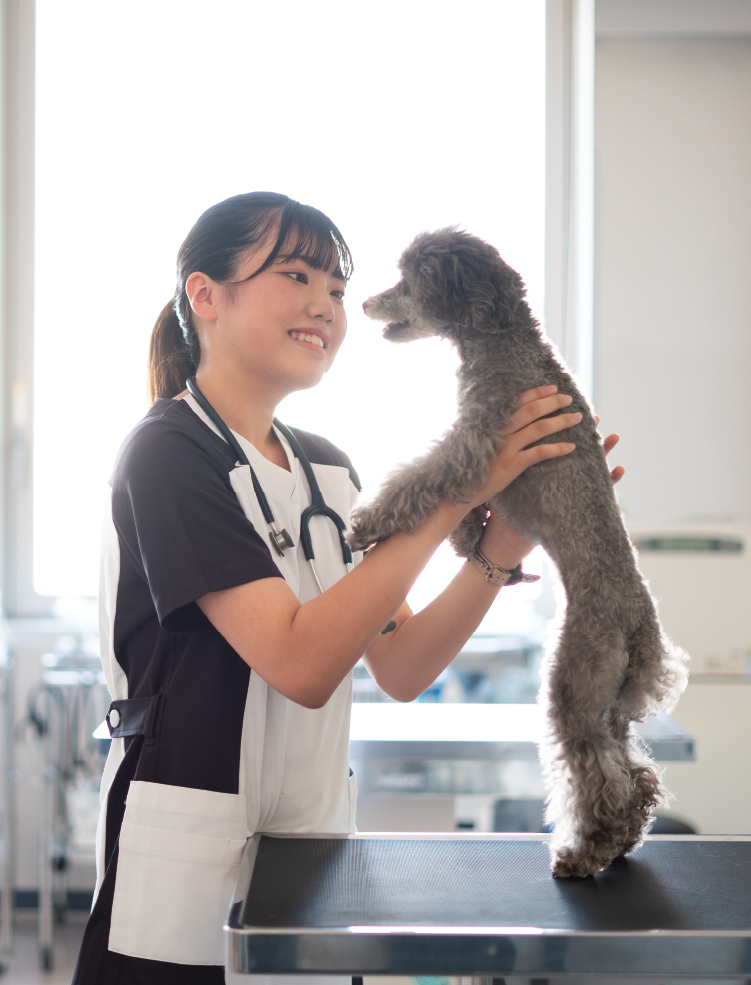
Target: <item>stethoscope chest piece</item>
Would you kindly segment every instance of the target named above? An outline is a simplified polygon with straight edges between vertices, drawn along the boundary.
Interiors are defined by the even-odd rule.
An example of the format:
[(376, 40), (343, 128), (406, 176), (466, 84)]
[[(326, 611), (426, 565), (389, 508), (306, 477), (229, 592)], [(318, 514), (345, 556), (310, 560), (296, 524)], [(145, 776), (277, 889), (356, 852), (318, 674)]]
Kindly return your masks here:
[(280, 557), (283, 557), (286, 549), (296, 546), (288, 531), (284, 528), (280, 531), (276, 523), (273, 522), (269, 524), (270, 528), (269, 537), (272, 545)]

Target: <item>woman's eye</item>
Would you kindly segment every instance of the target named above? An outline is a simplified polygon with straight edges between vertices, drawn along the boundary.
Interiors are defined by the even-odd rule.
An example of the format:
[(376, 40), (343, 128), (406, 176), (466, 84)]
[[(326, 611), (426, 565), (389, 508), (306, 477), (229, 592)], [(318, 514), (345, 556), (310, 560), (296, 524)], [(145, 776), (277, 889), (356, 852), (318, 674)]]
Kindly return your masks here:
[(344, 291), (340, 291), (336, 290), (331, 292), (332, 295), (343, 301), (344, 299), (345, 295)]
[(299, 283), (307, 284), (308, 280), (307, 276), (304, 272), (296, 271), (289, 271), (286, 275), (294, 279)]

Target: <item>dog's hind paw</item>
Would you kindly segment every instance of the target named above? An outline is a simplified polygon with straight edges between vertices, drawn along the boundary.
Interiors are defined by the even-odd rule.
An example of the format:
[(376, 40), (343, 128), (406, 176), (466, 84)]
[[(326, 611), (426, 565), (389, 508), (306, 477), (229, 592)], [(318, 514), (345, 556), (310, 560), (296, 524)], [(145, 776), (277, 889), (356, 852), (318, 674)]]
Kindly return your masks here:
[(551, 865), (553, 878), (584, 878), (592, 876), (606, 867), (617, 856), (608, 855), (595, 851), (576, 851), (566, 847), (554, 852)]

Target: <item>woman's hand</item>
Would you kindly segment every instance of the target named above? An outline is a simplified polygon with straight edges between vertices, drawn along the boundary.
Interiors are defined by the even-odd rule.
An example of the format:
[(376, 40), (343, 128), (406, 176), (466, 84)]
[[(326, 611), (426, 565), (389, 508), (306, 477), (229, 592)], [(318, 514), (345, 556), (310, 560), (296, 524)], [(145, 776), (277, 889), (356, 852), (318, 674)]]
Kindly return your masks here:
[(574, 426), (581, 421), (581, 413), (563, 413), (552, 417), (548, 416), (570, 405), (573, 399), (569, 396), (557, 393), (557, 386), (550, 385), (527, 390), (519, 396), (518, 407), (505, 431), (505, 437), (492, 463), (486, 485), (478, 494), (471, 506), (482, 505), (508, 486), (527, 468), (542, 461), (571, 454), (576, 444), (569, 442), (534, 444), (543, 438)]
[[(535, 545), (524, 538), (496, 515), (491, 513), (482, 540), (482, 550), (489, 558), (499, 565), (512, 569), (518, 565), (533, 549)], [(615, 433), (610, 435), (603, 440), (604, 453), (607, 456), (619, 442), (619, 435)], [(625, 469), (621, 466), (617, 466), (610, 473), (614, 485), (624, 476)], [(595, 416), (598, 424), (600, 416)]]
[[(616, 433), (610, 435), (603, 440), (603, 446), (606, 457), (619, 442), (620, 436)], [(622, 478), (625, 473), (625, 468), (621, 466), (616, 466), (611, 472), (611, 477), (614, 485)], [(600, 418), (596, 414), (595, 420), (599, 424)]]

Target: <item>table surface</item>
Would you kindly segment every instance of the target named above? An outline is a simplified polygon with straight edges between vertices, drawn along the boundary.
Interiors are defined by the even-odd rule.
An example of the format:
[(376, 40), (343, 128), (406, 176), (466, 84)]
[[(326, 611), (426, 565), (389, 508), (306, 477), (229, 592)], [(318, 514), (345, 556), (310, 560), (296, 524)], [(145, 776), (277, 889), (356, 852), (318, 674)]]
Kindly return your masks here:
[(596, 974), (692, 974), (706, 977), (747, 976), (751, 973), (751, 837), (653, 837), (631, 855), (589, 880), (553, 880), (545, 836), (452, 834), (255, 837), (228, 924), (228, 956), (232, 970), (260, 973), (501, 975)]
[[(537, 742), (543, 735), (544, 719), (541, 708), (535, 704), (495, 704), (355, 702), (352, 707), (350, 734), (350, 754), (352, 759), (405, 758), (455, 759), (537, 759)], [(662, 761), (695, 759), (693, 738), (668, 716), (660, 714), (636, 725), (636, 730), (652, 749), (655, 758)]]

